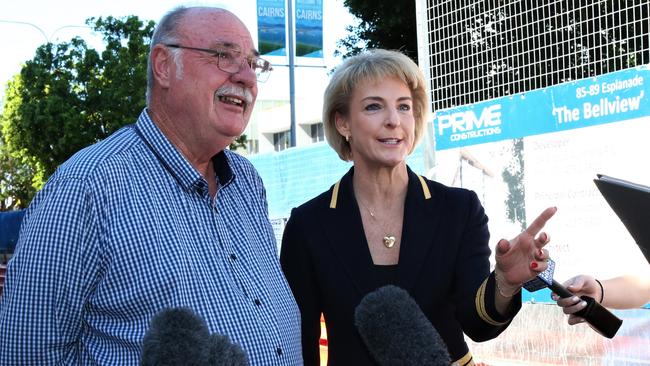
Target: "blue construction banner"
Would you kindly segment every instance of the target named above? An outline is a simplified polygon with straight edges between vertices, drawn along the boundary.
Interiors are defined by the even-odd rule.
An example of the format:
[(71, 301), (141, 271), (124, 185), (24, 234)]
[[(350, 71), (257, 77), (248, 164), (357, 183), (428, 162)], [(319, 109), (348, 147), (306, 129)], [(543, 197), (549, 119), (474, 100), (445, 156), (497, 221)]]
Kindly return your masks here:
[(323, 56), (323, 11), (322, 0), (296, 0), (295, 20), (296, 28), (296, 50), (295, 52), (296, 56), (322, 58)]
[(650, 89), (645, 80), (650, 78), (650, 66), (637, 67), (534, 91), (496, 99), (471, 105), (441, 110), (434, 113), (433, 120), (436, 142), (436, 150), (441, 150), (504, 140), (586, 127), (626, 120), (650, 115), (650, 107), (646, 93)]
[(258, 41), (258, 47), (259, 51), (262, 55), (281, 56), (286, 56), (286, 33), (285, 0), (257, 0)]
[(12, 254), (18, 239), (20, 227), (26, 210), (22, 210), (0, 212), (0, 265), (2, 262), (2, 254)]

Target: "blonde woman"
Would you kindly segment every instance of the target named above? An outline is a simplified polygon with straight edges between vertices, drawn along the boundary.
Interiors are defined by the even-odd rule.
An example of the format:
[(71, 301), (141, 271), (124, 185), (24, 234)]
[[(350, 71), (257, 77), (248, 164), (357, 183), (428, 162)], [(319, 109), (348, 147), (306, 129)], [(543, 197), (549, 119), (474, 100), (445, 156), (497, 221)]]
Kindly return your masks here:
[(320, 314), (324, 314), (328, 339), (328, 364), (333, 365), (369, 365), (374, 364), (354, 325), (354, 310), (364, 296), (379, 287), (392, 284), (407, 290), (436, 328), (447, 345), (451, 358), (461, 365), (473, 364), (463, 333), (478, 341), (494, 338), (506, 328), (521, 306), (520, 288), (522, 284), (546, 268), (548, 235), (539, 232), (556, 210), (550, 207), (525, 231), (510, 241), (503, 239), (497, 244), (496, 271), (490, 272), (488, 219), (475, 193), (464, 189), (448, 187), (415, 174), (406, 164), (406, 159), (421, 138), (427, 118), (428, 101), (423, 74), (414, 62), (399, 52), (383, 50), (372, 50), (347, 59), (335, 72), (325, 93), (323, 118), (327, 140), (342, 160), (353, 161), (353, 167), (327, 191), (292, 211), (284, 233), (281, 251), (282, 267), (301, 311), (303, 357), (306, 365), (319, 365)]

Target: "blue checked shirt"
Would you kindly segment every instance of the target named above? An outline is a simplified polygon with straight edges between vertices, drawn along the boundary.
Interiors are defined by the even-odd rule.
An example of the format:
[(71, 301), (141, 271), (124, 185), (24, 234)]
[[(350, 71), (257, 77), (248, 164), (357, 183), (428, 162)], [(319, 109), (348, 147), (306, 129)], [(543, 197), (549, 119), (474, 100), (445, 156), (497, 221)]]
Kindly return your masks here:
[(211, 332), (227, 335), (247, 352), (251, 365), (302, 365), (299, 311), (281, 271), (273, 231), (268, 219), (265, 191), (259, 176), (247, 160), (227, 150), (213, 157), (220, 189), (214, 200), (209, 196), (207, 183), (156, 127), (144, 110), (136, 124), (122, 129), (103, 141), (79, 152), (61, 166), (35, 198), (26, 214), (15, 253), (9, 264), (5, 290), (0, 301), (0, 365), (55, 365), (63, 364), (138, 365), (143, 338), (154, 315), (164, 308), (185, 306), (191, 308), (205, 319)]

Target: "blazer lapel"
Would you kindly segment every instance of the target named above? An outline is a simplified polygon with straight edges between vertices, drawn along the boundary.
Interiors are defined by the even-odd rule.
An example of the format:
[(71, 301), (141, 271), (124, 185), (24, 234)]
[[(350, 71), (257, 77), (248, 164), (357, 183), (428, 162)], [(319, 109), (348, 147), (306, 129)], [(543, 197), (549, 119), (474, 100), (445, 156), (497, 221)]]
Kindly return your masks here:
[[(444, 198), (429, 188), (428, 184), (408, 168), (409, 176), (409, 183), (405, 205), (399, 263), (398, 270), (400, 286), (408, 290), (412, 290), (418, 280), (421, 269), (435, 244), (435, 235), (440, 219), (440, 206)], [(423, 184), (429, 192), (431, 197), (426, 198)]]
[(352, 183), (353, 167), (342, 178), (338, 184), (338, 193), (335, 186), (331, 195), (336, 197), (330, 201), (330, 205), (322, 211), (321, 222), (325, 229), (326, 243), (330, 246), (345, 272), (361, 296), (373, 290), (375, 284), (372, 274), (372, 260), (368, 247), (357, 203), (353, 193)]

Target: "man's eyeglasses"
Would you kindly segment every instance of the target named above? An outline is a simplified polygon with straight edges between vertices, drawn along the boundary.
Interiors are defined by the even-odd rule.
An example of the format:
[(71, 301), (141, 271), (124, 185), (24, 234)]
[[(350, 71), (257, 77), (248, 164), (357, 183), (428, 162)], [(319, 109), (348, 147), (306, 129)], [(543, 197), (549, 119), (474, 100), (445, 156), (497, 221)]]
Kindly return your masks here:
[(256, 56), (244, 57), (240, 57), (241, 52), (237, 50), (224, 48), (222, 49), (208, 49), (184, 46), (176, 44), (165, 44), (165, 46), (172, 48), (185, 49), (203, 52), (211, 54), (216, 59), (217, 67), (221, 70), (230, 74), (235, 74), (241, 70), (242, 64), (246, 64), (254, 71), (259, 82), (265, 82), (273, 69), (268, 61)]

